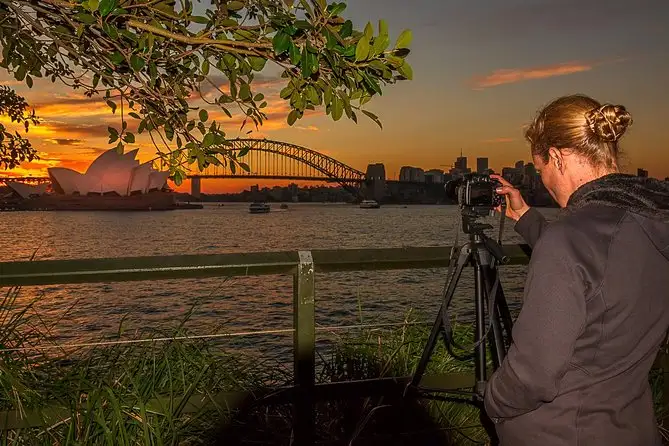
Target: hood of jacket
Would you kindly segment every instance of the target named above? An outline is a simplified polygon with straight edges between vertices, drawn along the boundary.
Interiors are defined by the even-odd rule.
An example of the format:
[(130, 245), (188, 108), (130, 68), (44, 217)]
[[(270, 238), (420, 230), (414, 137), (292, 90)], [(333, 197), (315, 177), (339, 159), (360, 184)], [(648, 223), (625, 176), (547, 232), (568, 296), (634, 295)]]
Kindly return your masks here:
[(567, 209), (574, 210), (589, 205), (599, 205), (610, 206), (626, 210), (637, 220), (648, 237), (665, 258), (669, 259), (669, 181), (663, 181), (652, 178), (646, 178), (625, 174), (616, 173), (604, 176), (583, 185), (572, 194), (567, 204)]

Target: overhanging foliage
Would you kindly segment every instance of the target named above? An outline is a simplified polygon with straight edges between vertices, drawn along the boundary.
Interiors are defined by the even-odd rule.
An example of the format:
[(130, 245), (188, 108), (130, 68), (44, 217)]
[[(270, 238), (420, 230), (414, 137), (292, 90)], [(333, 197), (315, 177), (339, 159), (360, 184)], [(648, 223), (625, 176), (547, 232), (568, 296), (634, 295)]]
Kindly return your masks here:
[[(402, 31), (392, 46), (386, 23), (382, 19), (376, 28), (369, 22), (362, 31), (355, 30), (352, 22), (342, 17), (346, 3), (323, 0), (215, 0), (211, 2), (156, 0), (0, 0), (0, 44), (2, 48), (1, 66), (13, 73), (14, 77), (32, 87), (34, 78), (44, 77), (63, 82), (89, 96), (103, 95), (112, 112), (120, 114), (121, 127), (109, 129), (109, 142), (122, 151), (125, 144), (135, 143), (135, 133), (148, 132), (164, 165), (169, 167), (175, 182), (180, 184), (193, 163), (201, 170), (211, 164), (229, 163), (231, 170), (249, 167), (235, 160), (244, 153), (231, 151), (226, 141), (223, 123), (210, 120), (207, 110), (193, 105), (199, 98), (221, 110), (229, 117), (238, 112), (243, 114), (245, 124), (260, 126), (267, 117), (263, 110), (267, 105), (264, 95), (253, 91), (254, 76), (270, 61), (280, 67), (286, 83), (279, 96), (291, 105), (287, 120), (290, 126), (304, 116), (305, 111), (322, 107), (333, 120), (338, 121), (344, 116), (357, 122), (359, 112), (381, 125), (378, 117), (362, 107), (375, 96), (382, 94), (382, 86), (412, 77), (412, 69), (406, 61), (412, 36), (409, 30)], [(213, 89), (217, 92), (214, 100), (206, 99), (201, 91)], [(223, 88), (211, 79), (223, 75), (228, 85)], [(127, 119), (135, 119), (136, 131), (130, 132)]]

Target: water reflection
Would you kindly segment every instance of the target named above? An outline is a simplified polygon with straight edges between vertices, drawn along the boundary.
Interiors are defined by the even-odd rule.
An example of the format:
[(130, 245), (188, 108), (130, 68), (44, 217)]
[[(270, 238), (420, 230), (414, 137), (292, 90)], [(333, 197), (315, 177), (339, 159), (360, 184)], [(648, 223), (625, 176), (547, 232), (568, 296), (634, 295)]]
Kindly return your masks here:
[[(227, 204), (223, 207), (209, 205), (201, 210), (145, 213), (79, 212), (16, 212), (0, 214), (0, 229), (5, 241), (0, 247), (0, 261), (25, 260), (35, 254), (35, 259), (54, 259), (239, 252), (314, 249), (422, 246), (451, 246), (459, 223), (459, 210), (452, 206), (385, 206), (380, 209), (368, 210), (341, 204), (291, 204), (289, 210), (279, 210), (276, 204), (270, 214), (248, 214), (246, 204)], [(22, 302), (40, 296), (35, 308), (47, 324), (58, 322), (53, 332), (60, 342), (80, 342), (115, 335), (123, 319), (124, 336), (131, 336), (142, 328), (177, 324), (195, 307), (186, 327), (196, 334), (221, 333), (292, 328), (292, 278), (284, 276), (199, 279), (30, 287), (22, 290)], [(361, 323), (401, 322), (410, 309), (431, 322), (438, 308), (446, 269), (411, 270), (317, 274), (317, 324), (320, 328)], [(225, 339), (226, 344), (276, 352), (290, 349), (290, 334)], [(502, 280), (513, 310), (517, 307), (525, 276), (525, 266), (504, 266)], [(473, 310), (473, 279), (471, 270), (464, 272), (453, 303), (461, 318), (469, 318)], [(504, 243), (517, 243), (521, 240), (508, 221), (505, 227)], [(545, 208), (544, 213), (552, 219), (557, 210)], [(461, 233), (460, 243), (467, 237)]]

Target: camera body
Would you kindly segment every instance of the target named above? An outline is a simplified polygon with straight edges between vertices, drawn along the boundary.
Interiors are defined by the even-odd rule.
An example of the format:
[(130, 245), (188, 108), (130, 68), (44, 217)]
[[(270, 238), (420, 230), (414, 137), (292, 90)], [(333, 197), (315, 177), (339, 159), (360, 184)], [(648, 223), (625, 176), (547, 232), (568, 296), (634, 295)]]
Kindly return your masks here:
[(457, 202), (460, 207), (487, 209), (491, 210), (503, 204), (503, 197), (496, 193), (496, 189), (501, 186), (500, 182), (485, 174), (480, 174), (472, 173), (466, 175), (462, 178), (450, 181), (445, 186), (446, 195), (451, 199)]

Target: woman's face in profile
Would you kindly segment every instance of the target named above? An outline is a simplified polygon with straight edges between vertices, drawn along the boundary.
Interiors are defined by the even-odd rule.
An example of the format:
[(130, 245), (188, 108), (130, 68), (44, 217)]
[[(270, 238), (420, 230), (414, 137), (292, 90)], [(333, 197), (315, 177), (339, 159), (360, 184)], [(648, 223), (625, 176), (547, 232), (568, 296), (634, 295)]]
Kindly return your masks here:
[(541, 180), (547, 190), (554, 200), (559, 203), (556, 193), (558, 189), (557, 179), (559, 174), (554, 164), (550, 162), (545, 163), (541, 157), (533, 156), (533, 162), (535, 167), (541, 178)]

